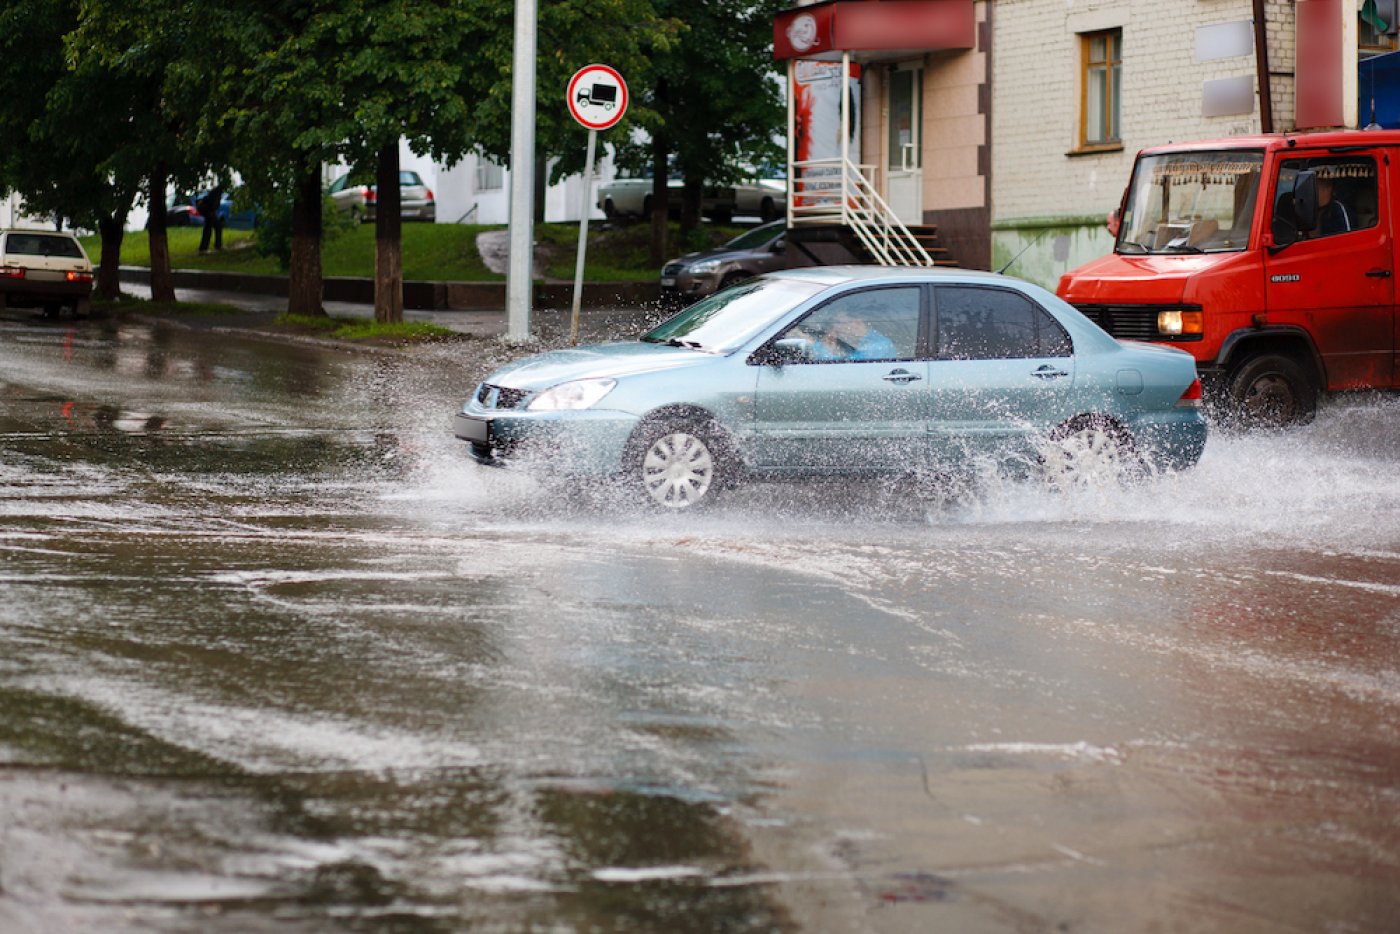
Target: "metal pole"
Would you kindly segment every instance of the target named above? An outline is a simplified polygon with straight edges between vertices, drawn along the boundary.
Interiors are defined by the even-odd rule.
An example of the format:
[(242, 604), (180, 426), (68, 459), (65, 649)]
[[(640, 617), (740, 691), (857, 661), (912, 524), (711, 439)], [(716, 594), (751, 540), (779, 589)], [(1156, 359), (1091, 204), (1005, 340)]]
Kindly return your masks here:
[(570, 336), (571, 344), (576, 345), (578, 341), (580, 309), (589, 218), (591, 203), (591, 184), (596, 148), (597, 130), (589, 129), (582, 189), (580, 201), (581, 207), (580, 227), (571, 311), (571, 327)]
[(843, 50), (839, 80), (841, 91), (841, 174), (842, 220), (846, 224), (850, 203), (848, 191), (849, 179), (850, 103), (850, 83), (848, 78), (850, 70), (850, 54), (848, 50)]
[(788, 226), (792, 226), (792, 219), (797, 216), (796, 208), (799, 206), (796, 199), (795, 160), (795, 105), (794, 98), (796, 90), (795, 60), (789, 59), (787, 66), (787, 138), (786, 142), (787, 154), (787, 190), (786, 197)]
[(512, 92), (511, 177), (509, 223), (509, 259), (507, 285), (507, 338), (513, 341), (527, 341), (530, 333), (532, 275), (536, 90), (537, 0), (516, 0)]
[(1267, 134), (1274, 132), (1270, 69), (1268, 54), (1266, 16), (1264, 0), (1253, 0), (1253, 23), (1256, 60), (1256, 79), (1258, 90), (1260, 108), (1261, 132)]

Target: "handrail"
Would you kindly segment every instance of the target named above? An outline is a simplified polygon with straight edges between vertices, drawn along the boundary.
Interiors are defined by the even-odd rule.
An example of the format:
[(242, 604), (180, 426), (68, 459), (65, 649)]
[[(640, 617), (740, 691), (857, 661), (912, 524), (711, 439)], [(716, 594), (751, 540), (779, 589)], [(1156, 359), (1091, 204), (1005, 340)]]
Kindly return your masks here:
[(870, 179), (877, 167), (867, 164), (858, 165), (841, 159), (794, 161), (788, 212), (790, 225), (838, 224), (849, 228), (881, 266), (903, 265), (933, 266), (934, 262), (926, 250), (880, 195)]

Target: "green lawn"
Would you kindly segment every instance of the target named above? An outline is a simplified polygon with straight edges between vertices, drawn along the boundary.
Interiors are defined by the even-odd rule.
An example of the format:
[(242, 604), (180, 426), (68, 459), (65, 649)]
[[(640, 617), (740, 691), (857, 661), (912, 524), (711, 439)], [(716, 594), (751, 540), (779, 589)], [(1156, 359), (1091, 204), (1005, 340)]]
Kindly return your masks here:
[[(505, 277), (487, 270), (476, 248), (476, 237), (481, 231), (502, 228), (479, 225), (405, 223), (402, 228), (404, 276), (407, 280), (442, 281), (501, 281)], [(659, 273), (648, 260), (650, 228), (646, 223), (617, 227), (591, 224), (584, 277), (589, 281), (650, 281)], [(207, 269), (271, 275), (284, 274), (274, 258), (259, 256), (253, 248), (252, 231), (225, 229), (223, 251), (201, 255), (198, 251), (201, 228), (170, 228), (168, 237), (174, 269)], [(374, 229), (371, 223), (335, 235), (322, 245), (323, 274), (329, 277), (369, 277), (373, 275)], [(572, 281), (576, 260), (578, 224), (537, 224), (536, 239), (549, 255), (547, 276)], [(669, 254), (673, 256), (704, 246), (718, 244), (738, 234), (743, 229), (705, 224), (686, 245), (679, 242), (676, 227), (672, 224)], [(129, 231), (123, 239), (121, 265), (149, 266), (149, 247), (146, 231)], [(101, 253), (98, 236), (83, 237), (84, 247), (95, 261)]]

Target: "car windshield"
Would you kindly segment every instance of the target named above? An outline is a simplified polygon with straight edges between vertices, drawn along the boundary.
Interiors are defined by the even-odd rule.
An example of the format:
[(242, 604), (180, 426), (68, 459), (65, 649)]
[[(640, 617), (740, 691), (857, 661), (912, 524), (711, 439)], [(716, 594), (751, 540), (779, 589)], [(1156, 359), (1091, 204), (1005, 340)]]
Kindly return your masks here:
[(670, 343), (717, 353), (733, 352), (778, 318), (821, 290), (823, 286), (815, 282), (778, 278), (757, 278), (703, 299), (642, 336), (643, 342)]
[(753, 229), (732, 239), (725, 244), (726, 248), (733, 250), (754, 250), (767, 244), (774, 236), (780, 232), (781, 227), (774, 225), (765, 225)]
[(1262, 171), (1263, 151), (1229, 150), (1213, 152), (1188, 152), (1143, 156), (1137, 163), (1127, 196), (1115, 249), (1120, 254), (1225, 252), (1243, 251), (1247, 247)]

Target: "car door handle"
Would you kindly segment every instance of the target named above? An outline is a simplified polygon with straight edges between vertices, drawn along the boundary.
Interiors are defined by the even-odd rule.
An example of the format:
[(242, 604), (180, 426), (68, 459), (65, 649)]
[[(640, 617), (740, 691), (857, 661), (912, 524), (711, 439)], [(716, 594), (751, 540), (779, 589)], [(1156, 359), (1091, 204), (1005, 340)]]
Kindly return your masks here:
[(1059, 369), (1047, 364), (1032, 372), (1032, 376), (1042, 380), (1051, 380), (1066, 377), (1070, 374), (1066, 371)]
[(894, 383), (905, 384), (921, 380), (922, 377), (903, 369), (897, 369), (882, 377), (883, 380)]
[(1373, 268), (1365, 273), (1366, 277), (1383, 279), (1391, 277), (1392, 274), (1390, 270), (1381, 268)]

